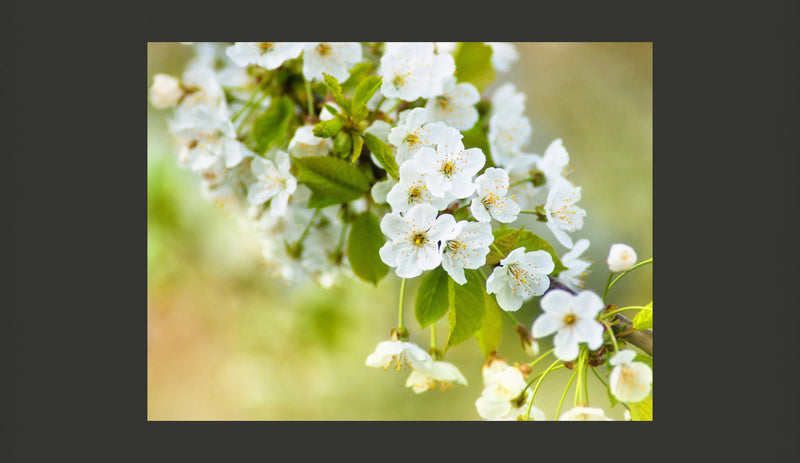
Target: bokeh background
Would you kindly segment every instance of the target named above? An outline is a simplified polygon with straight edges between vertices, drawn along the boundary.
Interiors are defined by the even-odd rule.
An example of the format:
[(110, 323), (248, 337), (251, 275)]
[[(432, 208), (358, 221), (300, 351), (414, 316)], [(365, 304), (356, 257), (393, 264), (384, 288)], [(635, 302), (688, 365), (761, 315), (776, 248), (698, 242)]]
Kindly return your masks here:
[[(480, 370), (483, 357), (474, 338), (450, 350), (444, 359), (457, 365), (470, 383), (444, 391), (434, 390), (417, 395), (404, 386), (407, 374), (365, 367), (365, 359), (396, 323), (399, 280), (392, 272), (376, 286), (354, 280), (331, 290), (313, 286), (289, 286), (271, 277), (263, 263), (259, 244), (238, 221), (201, 196), (199, 177), (177, 165), (165, 126), (171, 111), (153, 109), (148, 103), (147, 137), (148, 239), (148, 419), (153, 420), (480, 420), (474, 405), (483, 387)], [(511, 81), (527, 95), (526, 110), (534, 131), (526, 152), (541, 153), (554, 138), (562, 138), (571, 158), (571, 180), (582, 188), (583, 197), (579, 203), (587, 212), (584, 228), (572, 236), (589, 238), (592, 244), (584, 256), (594, 262), (585, 287), (601, 294), (608, 276), (605, 260), (611, 243), (622, 242), (633, 246), (642, 260), (652, 256), (652, 43), (516, 43), (519, 59), (497, 82)], [(193, 48), (175, 43), (148, 43), (147, 85), (156, 72), (180, 76)], [(628, 275), (609, 294), (609, 301), (620, 305), (642, 305), (652, 300), (652, 265)], [(570, 372), (562, 369), (550, 375), (537, 395), (536, 404), (551, 420)], [(430, 332), (421, 330), (412, 313), (418, 279), (408, 281), (406, 320), (413, 341), (426, 348)], [(508, 319), (499, 352), (510, 361), (529, 362)], [(592, 404), (603, 407), (612, 418), (621, 419), (624, 409), (620, 404), (610, 409), (604, 387), (590, 374), (589, 398)], [(524, 305), (515, 316), (529, 326), (540, 311), (535, 301)], [(542, 223), (528, 227), (552, 242), (560, 254), (564, 252)], [(444, 318), (437, 326), (440, 346), (448, 329)], [(549, 339), (541, 343), (542, 350), (550, 347)], [(489, 96), (497, 83), (484, 92)], [(571, 392), (564, 409), (571, 405)]]

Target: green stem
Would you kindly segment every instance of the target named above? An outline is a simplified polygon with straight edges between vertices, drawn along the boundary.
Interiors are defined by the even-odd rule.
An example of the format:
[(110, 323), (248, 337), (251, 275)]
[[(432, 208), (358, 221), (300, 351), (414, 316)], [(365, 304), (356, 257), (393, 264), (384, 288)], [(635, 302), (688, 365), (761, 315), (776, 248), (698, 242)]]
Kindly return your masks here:
[(297, 240), (296, 246), (301, 246), (303, 242), (307, 236), (312, 226), (315, 222), (321, 211), (321, 209), (316, 209), (315, 213), (313, 214), (312, 218), (304, 230), (301, 236), (298, 241)]
[(435, 326), (435, 322), (431, 324), (431, 348), (433, 351), (436, 347), (436, 341)]
[[(545, 372), (540, 372), (540, 373), (532, 377), (528, 382), (521, 392), (516, 398), (515, 400), (521, 400), (521, 399), (524, 395), (525, 391), (530, 387), (535, 380), (542, 376)], [(552, 369), (551, 371), (555, 371), (562, 368), (565, 368), (563, 364)]]
[(404, 277), (402, 280), (400, 292), (399, 303), (398, 327), (399, 328), (404, 328), (403, 321), (404, 297), (406, 283), (406, 279)]
[(612, 271), (609, 275), (605, 289), (603, 295), (603, 301), (605, 302), (606, 297), (608, 292), (610, 288), (611, 282), (614, 274)]
[(584, 393), (583, 401), (585, 406), (589, 406), (588, 389), (588, 374), (586, 373), (586, 369), (590, 368), (588, 362), (588, 350), (587, 352), (586, 359), (586, 363), (584, 364), (583, 377), (584, 382), (583, 389), (583, 395)]
[(558, 359), (552, 363), (543, 373), (532, 393), (525, 416), (525, 420), (529, 420), (531, 410), (534, 398), (547, 374), (552, 371), (557, 364), (562, 362)]
[(604, 319), (619, 312), (630, 310), (634, 310), (638, 309), (643, 310), (647, 310), (652, 311), (653, 309), (649, 307), (637, 306), (628, 306), (628, 307), (617, 309), (603, 314)]
[(530, 183), (532, 179), (530, 177), (511, 183), (508, 188), (510, 188), (509, 189), (515, 186), (526, 183)]
[[(649, 264), (653, 262), (653, 258), (652, 257), (635, 265), (626, 271), (621, 273), (618, 277), (611, 282), (606, 291), (606, 293), (615, 285), (617, 281), (627, 274), (640, 267)], [(604, 298), (605, 300), (605, 295)]]
[(605, 321), (601, 321), (601, 322), (608, 332), (611, 338), (611, 340), (614, 346), (615, 352), (618, 352), (619, 350), (615, 335), (614, 335), (613, 331), (610, 326)]
[(542, 354), (536, 359), (528, 364), (532, 368), (540, 361), (544, 358), (549, 354), (554, 351), (554, 348), (551, 348), (551, 349), (547, 351)]
[(577, 406), (578, 400), (581, 394), (583, 369), (584, 365), (585, 353), (583, 346), (581, 349), (578, 360), (578, 363), (576, 367), (577, 373), (577, 380), (574, 398), (573, 406)]
[(314, 110), (312, 90), (311, 89), (311, 85), (309, 80), (305, 79), (305, 87), (307, 98), (308, 111), (309, 115), (314, 116), (316, 115)]
[(516, 325), (520, 325), (524, 326), (514, 317), (512, 313), (504, 310), (502, 310)]
[(249, 109), (245, 115), (241, 120), (236, 130), (238, 135), (240, 133), (245, 123), (249, 118), (250, 114), (252, 113), (254, 109), (258, 107), (264, 99), (266, 99), (269, 95), (265, 93), (258, 101), (251, 105)]
[(557, 408), (556, 415), (556, 420), (558, 419), (565, 397), (572, 383), (579, 371), (577, 367), (571, 376), (567, 385), (562, 394)]
[(518, 213), (523, 213), (537, 215), (539, 214), (534, 210), (522, 210)]

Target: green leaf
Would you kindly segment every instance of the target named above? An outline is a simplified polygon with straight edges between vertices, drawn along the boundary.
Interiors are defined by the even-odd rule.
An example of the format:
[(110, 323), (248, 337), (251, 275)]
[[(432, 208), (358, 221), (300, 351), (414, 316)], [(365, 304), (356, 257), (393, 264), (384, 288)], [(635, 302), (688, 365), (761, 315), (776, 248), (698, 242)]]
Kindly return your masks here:
[(491, 63), (492, 51), (491, 47), (481, 42), (463, 42), (458, 45), (453, 55), (455, 60), (456, 69), (455, 74), (458, 82), (467, 82), (472, 83), (480, 92), (496, 78), (494, 68)]
[(341, 84), (342, 89), (349, 89), (357, 86), (372, 70), (374, 66), (372, 62), (366, 61), (355, 65), (351, 68), (349, 76), (347, 80)]
[[(551, 245), (545, 240), (535, 234), (523, 229), (501, 229), (493, 231), (495, 238), (494, 247), (490, 247), (490, 253), (487, 255), (486, 264), (491, 265), (495, 265), (512, 251), (517, 248), (524, 247), (527, 253), (538, 250), (544, 250), (550, 254), (555, 265), (554, 271), (549, 274), (555, 278), (562, 271), (567, 269), (560, 260), (557, 254)], [(502, 251), (502, 254), (498, 253), (495, 247)]]
[(333, 96), (337, 104), (348, 114), (350, 113), (350, 107), (348, 103), (345, 99), (340, 85), (337, 79), (329, 74), (323, 73), (324, 82)]
[(313, 131), (314, 136), (322, 138), (327, 138), (332, 137), (338, 133), (341, 129), (343, 125), (342, 121), (337, 117), (326, 121), (322, 121), (318, 123), (314, 126)]
[(311, 197), (309, 199), (308, 206), (311, 208), (322, 208), (337, 204), (341, 204), (347, 202), (333, 198), (327, 197), (318, 193), (319, 192), (312, 191)]
[(478, 121), (472, 128), (466, 131), (462, 131), (463, 136), (462, 141), (464, 145), (465, 149), (474, 148), (480, 148), (486, 158), (484, 169), (490, 167), (496, 167), (491, 157), (489, 141), (488, 140), (488, 135), (482, 126), (481, 121)]
[(352, 133), (352, 157), (351, 161), (356, 162), (362, 153), (362, 149), (364, 144), (364, 140), (359, 133)]
[(636, 314), (633, 319), (633, 326), (634, 330), (642, 330), (654, 327), (653, 326), (653, 310), (640, 310)]
[(423, 278), (417, 291), (415, 302), (415, 313), (417, 320), (423, 329), (436, 321), (446, 314), (449, 308), (449, 292), (448, 281), (451, 279), (441, 266), (429, 271)]
[(639, 353), (637, 353), (636, 357), (635, 355), (634, 361), (636, 361), (641, 362), (647, 364), (652, 370), (653, 366), (653, 358), (650, 356), (645, 354)]
[(264, 153), (285, 135), (288, 129), (290, 122), (294, 115), (294, 106), (290, 98), (286, 96), (282, 96), (273, 100), (268, 110), (260, 116), (254, 121), (253, 134), (255, 138), (258, 153)]
[(340, 115), (339, 114), (338, 110), (333, 106), (329, 104), (325, 104), (324, 107), (325, 108), (333, 115), (336, 116)]
[(299, 182), (305, 184), (320, 198), (333, 199), (342, 202), (349, 202), (362, 196), (369, 188), (369, 184), (357, 167), (348, 161), (330, 156), (310, 156), (312, 157), (292, 158), (293, 166), (296, 172), (295, 176)]
[(450, 327), (445, 349), (446, 350), (469, 339), (474, 333), (481, 329), (486, 315), (484, 294), (485, 290), (481, 276), (476, 270), (466, 269), (465, 274), (467, 281), (464, 285), (460, 285), (451, 279), (448, 280), (448, 307), (448, 319)]
[(649, 395), (647, 398), (639, 402), (631, 403), (629, 404), (632, 421), (653, 421), (653, 410), (652, 395)]
[(385, 143), (376, 136), (369, 133), (365, 133), (364, 136), (365, 143), (370, 151), (375, 157), (387, 173), (396, 180), (399, 180), (399, 168), (389, 145)]
[(484, 356), (488, 357), (499, 345), (502, 338), (503, 326), (502, 310), (497, 303), (494, 296), (487, 293), (485, 289), (485, 282), (481, 277), (485, 304), (486, 315), (481, 329), (474, 334)]
[(385, 237), (381, 230), (378, 218), (371, 211), (364, 211), (355, 218), (350, 229), (347, 246), (347, 255), (353, 272), (361, 279), (376, 285), (389, 271), (389, 267), (380, 259), (379, 250), (385, 242)]
[(353, 94), (352, 107), (354, 113), (358, 112), (362, 107), (366, 107), (366, 104), (378, 89), (381, 85), (382, 78), (380, 76), (372, 75), (360, 81)]

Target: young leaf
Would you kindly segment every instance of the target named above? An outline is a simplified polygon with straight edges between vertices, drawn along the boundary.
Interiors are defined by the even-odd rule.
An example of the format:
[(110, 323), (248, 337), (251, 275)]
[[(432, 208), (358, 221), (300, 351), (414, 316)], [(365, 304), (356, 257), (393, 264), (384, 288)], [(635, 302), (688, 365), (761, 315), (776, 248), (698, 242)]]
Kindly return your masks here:
[(484, 356), (488, 357), (499, 345), (502, 338), (503, 327), (502, 312), (493, 295), (486, 293), (485, 288), (485, 280), (483, 284), (486, 315), (481, 329), (474, 334)]
[(424, 328), (438, 320), (447, 313), (449, 306), (449, 293), (448, 282), (450, 279), (448, 275), (441, 267), (437, 267), (426, 274), (423, 278), (417, 291), (415, 302), (415, 315), (421, 327)]
[(347, 255), (353, 272), (361, 279), (376, 285), (388, 272), (390, 268), (380, 259), (379, 250), (385, 242), (385, 237), (381, 230), (378, 218), (371, 211), (364, 211), (355, 218), (350, 229), (347, 246)]
[(355, 132), (356, 133), (352, 133), (352, 157), (351, 161), (356, 163), (361, 154), (364, 143), (363, 139), (359, 133)]
[(636, 361), (641, 362), (647, 364), (652, 370), (653, 366), (653, 358), (650, 356), (645, 354), (639, 353), (637, 353), (636, 357), (635, 355), (634, 361)]
[(467, 82), (472, 83), (480, 92), (496, 78), (494, 68), (491, 63), (492, 51), (491, 47), (481, 42), (463, 42), (458, 45), (454, 54), (456, 69), (455, 75), (458, 82)]
[(347, 80), (341, 84), (342, 89), (349, 89), (355, 87), (372, 71), (373, 67), (373, 63), (366, 61), (365, 62), (361, 62), (353, 66), (350, 71), (350, 74)]
[(477, 271), (466, 269), (465, 274), (467, 281), (464, 285), (460, 285), (451, 279), (448, 279), (448, 307), (448, 319), (450, 327), (445, 349), (446, 350), (469, 339), (475, 332), (481, 329), (486, 315), (484, 294), (485, 290), (481, 276)]
[(297, 181), (306, 185), (321, 198), (335, 199), (341, 202), (349, 202), (362, 196), (369, 188), (369, 184), (357, 167), (350, 162), (330, 156), (310, 156), (312, 157), (292, 158), (292, 163), (296, 171)]
[(333, 96), (337, 104), (343, 109), (345, 113), (350, 114), (350, 107), (348, 103), (344, 98), (341, 87), (337, 79), (329, 74), (323, 73), (324, 82)]
[(334, 138), (333, 154), (340, 157), (349, 157), (352, 151), (352, 140), (350, 134), (346, 131), (339, 131)]
[(641, 310), (637, 312), (633, 319), (633, 326), (634, 330), (642, 330), (654, 327), (653, 326), (653, 310)]
[(377, 90), (380, 88), (382, 79), (381, 76), (371, 75), (359, 83), (354, 92), (352, 103), (353, 113), (357, 112), (360, 108), (364, 107)]
[(389, 145), (385, 143), (376, 136), (369, 133), (364, 133), (364, 140), (369, 150), (375, 157), (388, 174), (396, 180), (399, 180), (399, 168)]
[(314, 126), (313, 131), (314, 136), (322, 138), (327, 138), (335, 136), (341, 129), (343, 124), (341, 120), (337, 117), (326, 121), (322, 121), (318, 123)]
[(629, 404), (632, 421), (653, 421), (653, 410), (652, 395), (649, 395), (647, 398), (639, 402), (631, 403)]
[(294, 115), (294, 106), (290, 98), (286, 96), (282, 96), (273, 100), (268, 110), (254, 121), (253, 134), (255, 138), (258, 153), (264, 153), (286, 133), (291, 120)]

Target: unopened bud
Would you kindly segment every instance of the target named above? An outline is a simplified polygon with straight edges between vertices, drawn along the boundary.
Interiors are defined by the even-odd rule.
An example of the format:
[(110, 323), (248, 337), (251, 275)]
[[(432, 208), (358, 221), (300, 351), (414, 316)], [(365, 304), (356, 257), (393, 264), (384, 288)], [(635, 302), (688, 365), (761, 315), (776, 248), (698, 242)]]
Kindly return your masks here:
[(409, 337), (408, 330), (404, 327), (400, 328), (396, 328), (392, 329), (390, 333), (392, 341), (408, 341)]
[(529, 174), (534, 187), (538, 187), (546, 183), (546, 177), (543, 171), (538, 169), (534, 169), (529, 172)]
[(539, 347), (538, 342), (534, 339), (530, 333), (525, 327), (521, 325), (517, 325), (515, 329), (520, 337), (522, 347), (525, 352), (529, 355), (534, 357), (538, 355), (539, 351)]
[(532, 367), (528, 364), (522, 364), (517, 366), (518, 369), (526, 376), (531, 373), (532, 369)]
[(627, 271), (637, 263), (637, 255), (633, 248), (623, 243), (616, 243), (611, 246), (609, 252), (607, 259), (607, 263), (611, 272), (620, 272)]
[(164, 74), (156, 74), (150, 90), (150, 99), (153, 106), (160, 109), (170, 108), (176, 106), (184, 94), (184, 90), (181, 85), (179, 80), (172, 76)]

